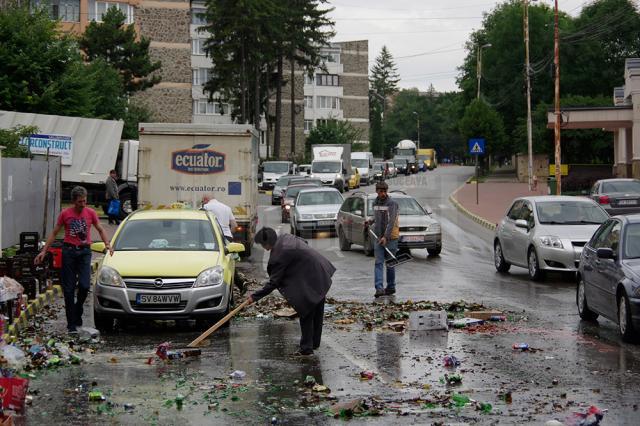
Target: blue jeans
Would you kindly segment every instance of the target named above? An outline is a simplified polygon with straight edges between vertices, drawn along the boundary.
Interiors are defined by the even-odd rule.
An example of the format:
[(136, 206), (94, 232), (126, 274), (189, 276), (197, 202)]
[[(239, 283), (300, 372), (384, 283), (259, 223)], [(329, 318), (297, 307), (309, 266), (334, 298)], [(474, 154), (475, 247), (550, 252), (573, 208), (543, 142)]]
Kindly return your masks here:
[[(83, 305), (87, 297), (90, 287), (91, 270), (90, 266), (92, 253), (89, 247), (75, 248), (64, 245), (62, 251), (62, 271), (61, 276), (67, 322), (67, 329), (73, 330), (82, 323)], [(78, 288), (76, 301), (76, 287)]]
[[(382, 290), (384, 287), (384, 280), (383, 273), (385, 258), (389, 256), (384, 247), (382, 246), (376, 241), (374, 244), (375, 264), (374, 281), (376, 290)], [(395, 289), (395, 269), (386, 267), (387, 285), (387, 289)], [(398, 239), (393, 240), (388, 240), (386, 246), (395, 256), (398, 249)]]

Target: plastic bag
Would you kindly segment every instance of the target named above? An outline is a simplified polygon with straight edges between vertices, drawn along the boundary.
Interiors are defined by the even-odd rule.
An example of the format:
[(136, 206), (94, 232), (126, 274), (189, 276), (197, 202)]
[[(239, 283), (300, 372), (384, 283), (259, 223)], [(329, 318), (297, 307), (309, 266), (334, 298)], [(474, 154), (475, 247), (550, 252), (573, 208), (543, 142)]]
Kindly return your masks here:
[(20, 368), (25, 364), (26, 360), (26, 356), (24, 352), (20, 349), (15, 346), (11, 345), (5, 345), (0, 348), (0, 354), (7, 361), (8, 365), (12, 368)]
[(111, 199), (113, 200), (110, 200), (107, 212), (108, 215), (113, 216), (118, 216), (120, 213), (120, 200), (116, 199)]
[(6, 276), (0, 278), (0, 302), (16, 299), (19, 295), (23, 293), (24, 289), (21, 284), (14, 279)]
[(28, 388), (29, 380), (17, 377), (13, 377), (9, 378), (5, 377), (0, 377), (0, 398), (2, 401), (2, 407), (9, 410), (22, 411), (24, 410), (25, 400)]

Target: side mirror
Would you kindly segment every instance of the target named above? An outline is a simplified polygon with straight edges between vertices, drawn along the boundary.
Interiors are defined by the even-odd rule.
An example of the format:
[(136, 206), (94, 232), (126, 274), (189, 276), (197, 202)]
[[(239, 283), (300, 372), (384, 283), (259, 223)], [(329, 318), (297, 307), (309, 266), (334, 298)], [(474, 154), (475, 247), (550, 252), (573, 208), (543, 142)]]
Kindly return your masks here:
[(102, 253), (105, 253), (106, 251), (106, 246), (104, 242), (94, 242), (96, 243), (92, 243), (90, 247), (91, 251)]
[(227, 251), (230, 253), (240, 253), (245, 251), (245, 247), (243, 244), (239, 243), (231, 242), (226, 245)]
[(612, 248), (598, 248), (597, 251), (597, 257), (601, 259), (615, 259), (615, 254)]
[(306, 172), (307, 175), (311, 175), (311, 169), (307, 169)]
[(429, 207), (425, 207), (425, 209), (428, 215), (432, 215), (433, 213), (432, 209)]
[(529, 229), (529, 226), (527, 221), (523, 219), (517, 219), (515, 222), (515, 226), (519, 228)]
[(363, 211), (361, 210), (355, 210), (353, 213), (358, 216), (363, 216)]

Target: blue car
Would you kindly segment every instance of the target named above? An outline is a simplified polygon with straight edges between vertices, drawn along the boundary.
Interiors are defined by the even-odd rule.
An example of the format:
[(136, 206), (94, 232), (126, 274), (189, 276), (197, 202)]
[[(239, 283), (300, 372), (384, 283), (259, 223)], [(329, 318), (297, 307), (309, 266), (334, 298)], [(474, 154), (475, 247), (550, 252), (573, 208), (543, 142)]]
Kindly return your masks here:
[(604, 222), (597, 230), (582, 251), (577, 277), (577, 303), (579, 316), (584, 320), (594, 321), (600, 315), (617, 323), (621, 335), (624, 341), (636, 341), (640, 327), (640, 214), (626, 216), (615, 216)]

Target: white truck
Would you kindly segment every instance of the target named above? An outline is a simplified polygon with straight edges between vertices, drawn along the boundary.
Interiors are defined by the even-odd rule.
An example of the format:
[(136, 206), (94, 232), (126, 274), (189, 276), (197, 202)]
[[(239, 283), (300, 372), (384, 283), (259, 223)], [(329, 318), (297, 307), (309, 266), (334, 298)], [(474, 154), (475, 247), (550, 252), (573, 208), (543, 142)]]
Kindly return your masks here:
[(139, 208), (169, 208), (177, 202), (195, 208), (200, 207), (204, 194), (211, 194), (221, 202), (231, 207), (238, 226), (233, 231), (234, 241), (245, 244), (244, 256), (249, 256), (257, 223), (257, 173), (259, 161), (258, 134), (252, 126), (231, 124), (151, 123), (139, 123), (140, 152), (139, 161)]
[(136, 207), (137, 193), (137, 170), (138, 140), (121, 140), (123, 121), (106, 120), (64, 116), (26, 113), (11, 111), (0, 111), (0, 129), (10, 129), (19, 126), (35, 126), (38, 132), (20, 142), (35, 155), (52, 155), (61, 157), (62, 202), (69, 202), (71, 188), (77, 185), (83, 185), (88, 191), (88, 202), (93, 205), (99, 205), (104, 202), (105, 190), (105, 180), (112, 168), (118, 172), (119, 193), (124, 215)]
[(374, 161), (372, 152), (351, 152), (351, 166), (357, 169), (360, 175), (361, 184), (367, 185), (371, 183), (373, 179), (372, 169)]
[(313, 160), (311, 166), (311, 172), (312, 176), (321, 180), (323, 185), (328, 186), (333, 186), (341, 192), (348, 190), (348, 182), (352, 173), (351, 162), (351, 146), (348, 144), (318, 144), (312, 146)]
[(406, 139), (400, 141), (393, 150), (394, 154), (393, 160), (397, 159), (406, 160), (407, 164), (407, 168), (406, 173), (417, 173), (419, 169), (417, 159), (417, 147), (416, 143), (410, 140)]
[(259, 168), (259, 173), (261, 176), (260, 189), (265, 190), (272, 190), (279, 179), (283, 176), (297, 174), (297, 169), (295, 164), (290, 161), (267, 161), (262, 163)]

